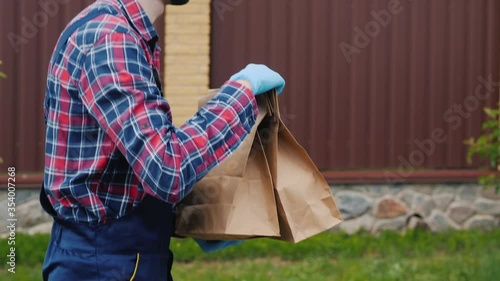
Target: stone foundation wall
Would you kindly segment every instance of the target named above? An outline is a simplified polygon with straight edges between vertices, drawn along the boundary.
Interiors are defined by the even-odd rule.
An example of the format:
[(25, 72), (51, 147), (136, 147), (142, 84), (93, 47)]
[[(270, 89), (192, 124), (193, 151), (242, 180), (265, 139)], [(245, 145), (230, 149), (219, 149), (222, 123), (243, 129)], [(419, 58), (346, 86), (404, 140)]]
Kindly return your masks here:
[[(448, 184), (444, 185), (400, 185), (396, 186), (382, 185), (333, 185), (332, 189), (339, 207), (345, 219), (336, 229), (352, 233), (362, 229), (375, 233), (385, 230), (393, 230), (398, 231), (410, 228), (420, 227), (436, 231), (444, 231), (450, 229), (473, 229), (490, 230), (496, 227), (500, 227), (500, 195), (495, 194), (493, 190), (484, 190), (481, 186), (473, 184)], [(52, 220), (42, 209), (38, 202), (39, 190), (16, 190), (16, 216), (17, 220), (16, 231), (33, 234), (38, 232), (49, 233), (51, 228)], [(5, 236), (7, 232), (7, 190), (0, 190), (0, 236)]]
[(384, 230), (393, 230), (398, 231), (410, 228), (420, 227), (436, 231), (445, 231), (449, 229), (474, 229), (489, 230), (500, 225), (500, 195), (496, 194), (493, 189), (485, 190), (480, 186), (475, 184), (448, 184), (444, 185), (401, 185), (397, 186), (381, 185), (348, 185), (331, 186), (345, 221), (337, 227), (349, 233), (353, 233), (361, 229), (374, 233)]

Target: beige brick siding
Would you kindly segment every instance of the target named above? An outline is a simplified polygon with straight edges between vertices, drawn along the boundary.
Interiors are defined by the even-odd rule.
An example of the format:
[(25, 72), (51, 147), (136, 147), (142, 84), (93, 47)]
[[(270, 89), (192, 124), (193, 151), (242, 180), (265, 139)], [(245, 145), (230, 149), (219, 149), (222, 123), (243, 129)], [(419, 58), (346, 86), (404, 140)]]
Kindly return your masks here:
[(165, 95), (171, 106), (175, 125), (181, 125), (197, 111), (197, 101), (199, 96), (206, 94), (209, 87), (210, 42), (210, 0), (195, 0), (184, 6), (167, 6), (165, 17), (166, 26), (165, 30), (166, 46), (164, 46), (165, 62), (165, 68), (163, 72), (165, 76)]

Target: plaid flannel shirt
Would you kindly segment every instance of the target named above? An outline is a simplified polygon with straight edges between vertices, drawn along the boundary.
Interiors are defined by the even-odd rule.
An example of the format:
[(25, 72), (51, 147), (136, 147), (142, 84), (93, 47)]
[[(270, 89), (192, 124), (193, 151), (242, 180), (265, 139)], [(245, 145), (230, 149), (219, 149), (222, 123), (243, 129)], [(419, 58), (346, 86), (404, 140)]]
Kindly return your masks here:
[(118, 11), (117, 15), (106, 14), (89, 21), (74, 32), (61, 52), (53, 54), (49, 67), (45, 104), (46, 134), (44, 186), (49, 201), (60, 218), (96, 225), (122, 217), (140, 204), (147, 194), (172, 204), (179, 202), (190, 192), (194, 184), (212, 168), (234, 151), (248, 133), (255, 122), (257, 107), (251, 90), (236, 82), (226, 82), (218, 94), (181, 127), (173, 126), (169, 104), (163, 97), (155, 81), (153, 68), (159, 69), (160, 48), (156, 45), (157, 35), (153, 25), (136, 0), (99, 0), (81, 12), (75, 19), (82, 17), (92, 9), (104, 8)]

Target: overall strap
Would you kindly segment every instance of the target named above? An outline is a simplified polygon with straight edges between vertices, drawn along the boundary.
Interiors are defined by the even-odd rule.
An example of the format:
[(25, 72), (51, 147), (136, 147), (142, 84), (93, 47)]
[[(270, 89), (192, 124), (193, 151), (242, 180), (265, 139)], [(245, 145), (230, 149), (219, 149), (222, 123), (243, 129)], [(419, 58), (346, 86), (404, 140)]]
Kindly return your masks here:
[[(55, 49), (54, 54), (58, 54), (66, 44), (70, 36), (80, 27), (89, 21), (101, 15), (107, 14), (114, 15), (118, 15), (118, 11), (110, 10), (103, 8), (91, 10), (88, 14), (77, 20), (65, 29), (60, 37), (57, 45)], [(40, 202), (43, 208), (46, 212), (52, 216), (57, 216), (57, 214), (50, 203), (47, 197), (45, 190), (44, 184), (42, 183), (40, 195)]]

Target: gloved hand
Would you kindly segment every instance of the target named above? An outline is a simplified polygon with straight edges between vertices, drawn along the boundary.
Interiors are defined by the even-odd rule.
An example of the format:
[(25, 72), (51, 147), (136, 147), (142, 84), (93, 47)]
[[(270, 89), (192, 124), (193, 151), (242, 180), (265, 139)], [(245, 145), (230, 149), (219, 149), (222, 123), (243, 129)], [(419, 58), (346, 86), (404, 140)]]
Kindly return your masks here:
[(212, 240), (208, 240), (198, 239), (194, 238), (195, 242), (199, 245), (202, 250), (207, 253), (211, 253), (231, 246), (240, 244), (244, 242), (244, 240), (240, 241), (230, 241)]
[(231, 81), (240, 80), (246, 80), (250, 82), (254, 95), (258, 95), (264, 93), (268, 91), (276, 88), (278, 95), (282, 92), (285, 86), (285, 81), (281, 75), (274, 71), (270, 69), (266, 66), (261, 64), (249, 64), (246, 68), (235, 74), (230, 78)]

